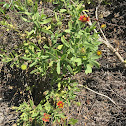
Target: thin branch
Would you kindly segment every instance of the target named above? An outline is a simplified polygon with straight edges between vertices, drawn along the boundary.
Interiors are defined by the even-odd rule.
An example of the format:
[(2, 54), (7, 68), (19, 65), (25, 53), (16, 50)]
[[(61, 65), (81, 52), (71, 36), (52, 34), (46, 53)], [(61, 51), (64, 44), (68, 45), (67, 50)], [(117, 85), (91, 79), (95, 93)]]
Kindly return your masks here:
[(116, 92), (115, 91), (111, 89), (112, 92), (114, 93), (124, 101), (126, 102), (126, 99), (125, 99)]
[(94, 93), (107, 98), (108, 99), (114, 104), (117, 105), (115, 102), (116, 101), (114, 101), (109, 97), (103, 94), (97, 92), (91, 89), (86, 86), (82, 85), (79, 84), (78, 86), (84, 87), (86, 89), (92, 92), (94, 92)]
[[(102, 33), (103, 38), (104, 36), (105, 41), (109, 46), (111, 49), (117, 56), (120, 60), (122, 62), (124, 62), (124, 60), (121, 56), (117, 51), (118, 50), (114, 49), (107, 39), (103, 31), (100, 26), (100, 24), (101, 23), (97, 22), (99, 28), (101, 33)], [(97, 15), (98, 7), (100, 6), (96, 7), (95, 16), (96, 14), (96, 18), (98, 21), (98, 13)]]
[(113, 24), (106, 21), (104, 21), (98, 20), (98, 21), (103, 23), (103, 22), (109, 25), (118, 27), (119, 28), (125, 28), (126, 26), (122, 25)]
[[(99, 34), (99, 41), (103, 42), (111, 51), (115, 54), (124, 66), (125, 67), (126, 67), (126, 63), (125, 63), (123, 58), (116, 50), (109, 42), (105, 36), (101, 28), (100, 29), (100, 30), (104, 38), (103, 40), (102, 38)], [(92, 24), (91, 19), (90, 21), (89, 19), (88, 23), (91, 27)], [(97, 9), (99, 8), (96, 8), (96, 19), (97, 17)], [(94, 30), (97, 34), (97, 30), (95, 29)], [(85, 11), (82, 12), (87, 15)], [(98, 21), (98, 23), (99, 23), (99, 22)], [(99, 25), (100, 27), (100, 24)]]
[(114, 93), (120, 98), (124, 101), (126, 102), (126, 99), (125, 99), (121, 96), (115, 91), (111, 88), (109, 89), (104, 88), (104, 90), (113, 92)]

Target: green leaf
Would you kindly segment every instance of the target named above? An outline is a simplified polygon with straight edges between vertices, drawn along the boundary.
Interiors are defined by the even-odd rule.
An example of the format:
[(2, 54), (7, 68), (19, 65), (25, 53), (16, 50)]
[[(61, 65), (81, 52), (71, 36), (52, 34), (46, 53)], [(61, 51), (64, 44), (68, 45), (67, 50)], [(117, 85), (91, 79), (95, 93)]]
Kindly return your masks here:
[(35, 69), (31, 71), (30, 74), (31, 74), (35, 73), (39, 71), (38, 69)]
[(48, 101), (44, 104), (45, 107), (45, 109), (48, 113), (51, 109), (51, 106), (49, 102)]
[(73, 71), (70, 65), (67, 65), (67, 68), (69, 72), (73, 74)]
[(51, 57), (52, 58), (55, 60), (59, 59), (56, 57), (56, 56), (49, 52), (46, 53), (49, 54)]
[(68, 89), (71, 90), (71, 86), (69, 85), (68, 84)]
[(30, 45), (34, 46), (36, 49), (40, 50), (40, 48), (38, 46), (37, 47), (35, 43), (31, 42)]
[(64, 118), (66, 117), (62, 114), (64, 113), (58, 113), (60, 114), (56, 114), (55, 116), (63, 118)]
[(92, 73), (92, 65), (91, 64), (87, 64), (85, 72), (86, 74), (91, 73)]
[(31, 99), (30, 101), (30, 106), (33, 107), (34, 105), (33, 101)]
[(62, 113), (60, 116), (61, 118), (65, 118), (65, 117)]
[(22, 20), (26, 22), (31, 22), (29, 20), (23, 17), (21, 17)]
[(68, 123), (69, 124), (74, 125), (79, 121), (77, 119), (71, 118)]
[(45, 56), (44, 55), (40, 56), (42, 59), (46, 59), (50, 56)]
[(82, 11), (89, 12), (89, 10), (88, 10), (84, 10)]
[(64, 36), (60, 38), (62, 39), (61, 40), (63, 44), (67, 47), (71, 47), (70, 46), (66, 40), (65, 40)]
[(67, 55), (65, 54), (61, 56), (61, 60), (65, 60), (67, 57)]
[(67, 11), (66, 9), (60, 9), (60, 12), (63, 13)]
[(51, 22), (52, 18), (48, 18), (48, 19), (43, 20), (45, 21), (40, 22), (40, 24), (46, 24), (50, 22)]
[(76, 10), (79, 10), (80, 8), (84, 9), (82, 7), (82, 3), (81, 3), (78, 5), (77, 6)]
[(31, 54), (35, 55), (33, 51), (31, 51), (33, 50), (28, 48), (28, 50)]
[(42, 28), (41, 31), (48, 34), (52, 34), (53, 33), (49, 30)]
[(69, 21), (68, 23), (69, 29), (72, 29), (72, 21)]
[(49, 48), (46, 44), (42, 47), (45, 49), (49, 49)]
[(23, 7), (21, 6), (16, 5), (18, 4), (14, 4), (14, 6), (17, 10), (21, 11), (25, 11)]
[(41, 104), (39, 103), (37, 107), (35, 107), (39, 110), (42, 110), (43, 109)]
[(26, 91), (30, 91), (31, 89), (30, 85), (29, 87), (28, 85), (26, 88)]
[(31, 16), (32, 14), (33, 13), (29, 13), (27, 10), (24, 12), (20, 12), (18, 13), (22, 13), (28, 16)]
[(44, 13), (44, 8), (42, 8), (41, 13), (40, 19), (41, 17), (41, 19), (45, 19), (46, 17), (46, 15)]
[(39, 114), (39, 112), (36, 112), (32, 114), (33, 119), (34, 118), (38, 116)]
[(52, 60), (49, 64), (49, 67), (52, 67), (53, 63), (53, 62)]
[(10, 4), (6, 3), (2, 6), (7, 9), (10, 7)]
[(2, 61), (7, 63), (13, 60), (14, 59), (10, 58), (6, 57), (8, 58), (3, 58)]
[(24, 57), (20, 57), (25, 60), (31, 61), (31, 58), (26, 57), (22, 56)]
[(56, 23), (58, 24), (56, 25), (61, 26), (62, 24), (62, 22), (60, 21)]
[(82, 64), (81, 58), (72, 57), (71, 60), (72, 63), (75, 63), (76, 61), (78, 67), (79, 66)]
[(59, 20), (56, 12), (55, 11), (55, 16), (57, 22)]
[(60, 50), (61, 50), (63, 46), (64, 45), (60, 45), (56, 48)]
[(90, 30), (91, 31), (93, 30), (97, 27), (95, 26), (97, 22), (96, 21), (91, 25)]
[(80, 66), (82, 63), (81, 58), (76, 58), (75, 57), (74, 62), (77, 62), (77, 66)]
[(35, 31), (36, 30), (31, 30), (31, 31), (27, 33), (28, 37), (34, 33)]
[(94, 56), (91, 56), (91, 60), (94, 60), (99, 59), (100, 56), (96, 55), (92, 55)]
[(60, 74), (60, 60), (58, 60), (57, 65), (57, 73)]
[(31, 0), (27, 0), (27, 2), (28, 6), (32, 6), (33, 5), (33, 1)]
[(58, 90), (62, 89), (61, 88), (61, 83), (59, 81), (58, 86)]
[(98, 68), (100, 67), (100, 64), (96, 61), (90, 61), (90, 65), (91, 63), (93, 67), (94, 66)]
[(5, 14), (5, 12), (0, 6), (0, 12), (3, 14)]
[(66, 29), (65, 31), (66, 33), (70, 33), (72, 31), (70, 29)]
[(38, 63), (36, 59), (34, 62), (29, 65), (29, 67), (33, 67), (34, 66)]
[(0, 5), (5, 4), (5, 2), (0, 2)]
[(38, 22), (39, 21), (34, 21), (35, 26), (36, 24), (37, 29), (41, 28), (40, 27), (40, 26)]
[(0, 57), (4, 57), (4, 56), (0, 54)]

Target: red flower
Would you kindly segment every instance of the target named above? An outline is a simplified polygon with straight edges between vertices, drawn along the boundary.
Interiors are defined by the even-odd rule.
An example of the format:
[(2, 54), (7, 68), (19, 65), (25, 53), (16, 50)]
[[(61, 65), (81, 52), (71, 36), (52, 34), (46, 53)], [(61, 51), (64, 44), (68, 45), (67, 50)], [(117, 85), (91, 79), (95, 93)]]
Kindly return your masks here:
[(59, 105), (59, 108), (63, 108), (64, 103), (61, 101), (60, 100), (57, 104), (58, 107)]
[(47, 113), (44, 113), (44, 118), (41, 119), (45, 122), (49, 122), (49, 116), (52, 116), (47, 114)]
[(79, 20), (83, 22), (85, 22), (89, 21), (89, 17), (88, 17), (84, 15), (80, 15), (80, 16)]

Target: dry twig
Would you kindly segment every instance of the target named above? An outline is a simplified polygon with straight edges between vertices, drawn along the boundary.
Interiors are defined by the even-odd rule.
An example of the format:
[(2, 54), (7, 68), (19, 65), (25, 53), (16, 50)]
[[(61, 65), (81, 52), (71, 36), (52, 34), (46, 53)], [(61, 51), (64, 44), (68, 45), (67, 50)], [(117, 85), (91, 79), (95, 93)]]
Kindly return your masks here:
[(114, 101), (109, 97), (103, 94), (97, 92), (91, 89), (86, 86), (82, 85), (79, 84), (78, 86), (84, 87), (86, 89), (94, 93), (107, 98), (108, 99), (114, 104), (117, 105), (115, 102), (116, 101)]
[[(101, 28), (100, 28), (100, 25), (98, 21), (98, 26), (99, 26), (100, 32), (102, 33), (103, 36), (103, 38), (99, 35), (99, 41), (103, 42), (103, 44), (105, 44), (118, 58), (124, 66), (124, 67), (126, 67), (126, 63), (124, 61), (123, 57), (116, 51), (116, 49), (109, 43), (109, 41), (108, 41)], [(98, 7), (96, 8), (96, 19), (98, 19), (98, 16), (97, 16), (97, 10), (98, 10)], [(92, 24), (91, 20), (90, 21), (88, 21), (88, 24), (91, 26)], [(93, 30), (97, 33), (97, 30), (96, 29)], [(87, 15), (85, 11), (82, 12)], [(104, 38), (104, 39), (103, 39)]]

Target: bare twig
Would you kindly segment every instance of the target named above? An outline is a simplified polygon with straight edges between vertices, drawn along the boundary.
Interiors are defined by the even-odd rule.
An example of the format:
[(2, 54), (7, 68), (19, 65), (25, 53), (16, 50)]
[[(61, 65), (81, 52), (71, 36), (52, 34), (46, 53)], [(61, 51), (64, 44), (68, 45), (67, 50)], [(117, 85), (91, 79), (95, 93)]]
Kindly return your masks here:
[[(117, 51), (117, 50), (113, 48), (113, 46), (109, 43), (107, 39), (100, 26), (100, 24), (101, 23), (97, 22), (99, 28), (101, 33), (102, 33), (103, 38), (104, 36), (105, 42), (104, 42), (113, 52), (113, 53), (117, 54), (116, 55), (120, 60), (120, 61), (124, 63), (124, 60), (121, 56)], [(96, 14), (96, 18), (98, 21), (98, 15), (97, 14), (98, 8), (100, 6), (96, 7), (95, 16)]]
[(112, 89), (107, 89), (105, 88), (104, 90), (113, 92), (114, 93), (120, 98), (124, 101), (126, 102), (126, 99), (125, 99), (121, 96), (115, 91), (111, 88)]
[(84, 87), (86, 89), (92, 92), (94, 92), (94, 93), (107, 98), (108, 99), (114, 104), (117, 105), (115, 102), (116, 101), (114, 101), (109, 97), (103, 94), (97, 92), (91, 89), (86, 86), (82, 85), (79, 84), (78, 86)]
[[(102, 38), (99, 34), (99, 41), (103, 42), (103, 44), (104, 44), (115, 54), (124, 66), (125, 67), (126, 67), (126, 63), (125, 63), (123, 58), (116, 50), (109, 42), (103, 32), (101, 28), (100, 27), (99, 21), (98, 23), (100, 30), (101, 34), (102, 33), (104, 39), (102, 39)], [(98, 7), (97, 9), (96, 7), (96, 19), (98, 19), (97, 12)], [(92, 24), (91, 20), (87, 22), (89, 23), (88, 24), (91, 26)], [(97, 34), (97, 30), (95, 29), (94, 30)], [(87, 15), (85, 11), (82, 12)]]
[(122, 25), (119, 25), (107, 22), (108, 21), (104, 21), (98, 20), (100, 22), (105, 23), (114, 27), (115, 26), (121, 29), (121, 28), (125, 28), (126, 26)]

